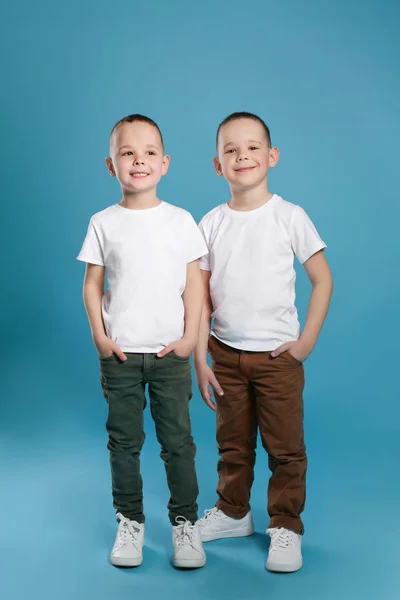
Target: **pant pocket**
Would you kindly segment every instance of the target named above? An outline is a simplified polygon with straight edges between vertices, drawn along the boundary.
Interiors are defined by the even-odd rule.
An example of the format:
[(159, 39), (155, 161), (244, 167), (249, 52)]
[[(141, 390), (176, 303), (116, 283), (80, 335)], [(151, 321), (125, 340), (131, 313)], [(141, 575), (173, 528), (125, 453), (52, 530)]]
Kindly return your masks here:
[(281, 355), (285, 357), (291, 362), (297, 366), (302, 365), (303, 363), (297, 359), (287, 350)]
[(186, 362), (190, 360), (190, 356), (186, 357), (182, 357), (177, 355), (174, 351), (171, 351), (169, 354), (171, 357), (181, 362)]
[(100, 383), (102, 391), (104, 398), (108, 401), (107, 389), (106, 382), (104, 375), (101, 372), (100, 377)]
[(111, 361), (116, 358), (117, 358), (115, 354), (116, 353), (112, 353), (111, 355), (107, 357), (103, 357), (98, 355), (99, 361), (102, 362), (106, 362)]

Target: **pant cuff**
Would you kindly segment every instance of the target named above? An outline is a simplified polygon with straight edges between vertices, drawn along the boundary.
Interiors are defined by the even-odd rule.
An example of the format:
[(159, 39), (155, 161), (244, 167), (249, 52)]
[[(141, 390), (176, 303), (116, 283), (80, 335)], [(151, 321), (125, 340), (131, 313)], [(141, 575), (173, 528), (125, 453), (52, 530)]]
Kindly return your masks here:
[(300, 518), (291, 517), (286, 515), (279, 515), (271, 517), (271, 519), (268, 528), (284, 528), (292, 531), (300, 535), (304, 535), (304, 527), (302, 522)]
[(127, 511), (120, 510), (116, 510), (116, 513), (120, 513), (126, 518), (132, 521), (135, 521), (141, 524), (145, 523), (145, 516), (142, 514), (138, 514), (130, 513)]
[(249, 505), (246, 507), (239, 507), (228, 504), (220, 500), (217, 500), (216, 507), (220, 510), (226, 515), (232, 518), (240, 519), (244, 517), (248, 514), (251, 509)]
[(176, 526), (177, 525), (176, 518), (178, 517), (182, 517), (186, 519), (193, 524), (198, 520), (198, 514), (196, 513), (191, 513), (187, 514), (183, 513), (178, 513), (180, 514), (170, 514), (169, 517), (170, 522), (172, 526)]

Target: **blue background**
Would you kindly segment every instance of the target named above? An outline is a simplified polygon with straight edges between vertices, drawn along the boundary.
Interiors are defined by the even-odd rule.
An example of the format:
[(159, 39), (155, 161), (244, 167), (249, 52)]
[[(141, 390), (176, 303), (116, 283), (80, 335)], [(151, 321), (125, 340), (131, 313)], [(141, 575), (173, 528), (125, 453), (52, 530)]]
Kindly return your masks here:
[[(394, 0), (285, 1), (119, 2), (27, 2), (4, 3), (0, 13), (2, 142), (0, 147), (2, 180), (1, 408), (0, 593), (7, 598), (113, 599), (123, 594), (133, 598), (275, 598), (393, 600), (400, 597), (399, 560), (399, 430), (398, 353), (399, 323), (398, 176), (399, 104), (399, 4)], [(305, 208), (329, 247), (327, 253), (336, 282), (332, 307), (317, 349), (307, 362), (306, 433), (310, 460), (303, 571), (287, 576), (272, 575), (264, 570), (267, 551), (265, 498), (268, 473), (266, 457), (260, 450), (252, 501), (257, 534), (249, 539), (219, 541), (207, 546), (208, 564), (204, 570), (179, 573), (170, 566), (172, 548), (165, 506), (168, 494), (150, 419), (146, 421), (148, 436), (143, 458), (147, 520), (145, 559), (141, 569), (122, 571), (109, 566), (108, 557), (115, 533), (104, 422), (107, 408), (100, 392), (98, 366), (81, 298), (83, 266), (75, 260), (92, 214), (119, 200), (119, 188), (104, 167), (110, 129), (120, 117), (136, 111), (150, 116), (160, 124), (172, 160), (170, 171), (160, 187), (160, 197), (190, 210), (196, 219), (229, 197), (227, 185), (214, 174), (212, 164), (216, 126), (226, 115), (239, 109), (259, 113), (270, 125), (273, 142), (281, 149), (281, 163), (270, 175), (270, 189)], [(196, 392), (191, 406), (197, 444), (201, 510), (212, 506), (216, 496), (214, 418)], [(303, 271), (298, 274), (298, 307), (304, 320), (310, 289)]]

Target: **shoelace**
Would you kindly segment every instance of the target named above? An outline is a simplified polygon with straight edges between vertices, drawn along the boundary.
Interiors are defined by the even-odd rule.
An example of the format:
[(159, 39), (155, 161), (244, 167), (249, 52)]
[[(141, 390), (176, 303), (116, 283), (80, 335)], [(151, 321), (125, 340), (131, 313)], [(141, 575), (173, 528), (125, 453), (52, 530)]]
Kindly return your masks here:
[(269, 528), (267, 531), (271, 536), (271, 547), (287, 548), (291, 545), (294, 540), (294, 536), (295, 534), (288, 530), (284, 528), (278, 528), (274, 530)]
[(199, 521), (199, 525), (202, 526), (213, 521), (217, 519), (218, 517), (217, 513), (221, 512), (219, 511), (218, 507), (213, 507), (212, 509), (208, 509), (204, 511), (204, 515)]
[(117, 517), (120, 523), (119, 536), (122, 544), (131, 543), (134, 545), (137, 550), (140, 550), (139, 536), (140, 532), (140, 528), (139, 523), (130, 520), (124, 517), (121, 513), (117, 513)]
[(187, 544), (196, 549), (194, 537), (195, 526), (191, 524), (188, 520), (183, 517), (176, 517), (175, 522), (176, 520), (177, 525), (176, 530), (177, 535), (176, 540), (178, 546), (180, 547)]

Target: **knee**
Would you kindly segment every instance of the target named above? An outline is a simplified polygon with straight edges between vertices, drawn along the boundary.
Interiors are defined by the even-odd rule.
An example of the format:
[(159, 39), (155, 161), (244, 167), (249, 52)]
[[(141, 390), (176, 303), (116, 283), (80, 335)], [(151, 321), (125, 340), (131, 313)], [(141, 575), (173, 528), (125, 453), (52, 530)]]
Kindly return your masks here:
[(234, 455), (239, 456), (251, 456), (255, 455), (257, 439), (256, 437), (242, 438), (237, 438), (229, 439), (218, 437), (217, 440), (218, 448), (220, 453), (225, 453)]
[(139, 453), (143, 446), (145, 438), (145, 434), (143, 433), (136, 438), (128, 435), (120, 435), (113, 433), (109, 432), (109, 437), (107, 447), (111, 452), (122, 452)]
[(306, 460), (306, 449), (304, 444), (295, 448), (290, 448), (276, 452), (270, 451), (268, 453), (269, 457), (269, 461), (276, 464), (287, 464), (293, 462), (301, 462)]
[(183, 437), (179, 437), (167, 439), (159, 439), (161, 447), (161, 456), (164, 460), (168, 458), (180, 457), (186, 456), (190, 457), (194, 457), (196, 452), (196, 447), (194, 443), (193, 438), (191, 434), (190, 434)]

